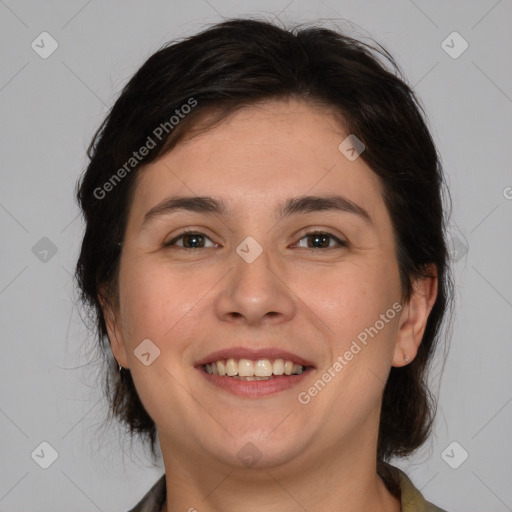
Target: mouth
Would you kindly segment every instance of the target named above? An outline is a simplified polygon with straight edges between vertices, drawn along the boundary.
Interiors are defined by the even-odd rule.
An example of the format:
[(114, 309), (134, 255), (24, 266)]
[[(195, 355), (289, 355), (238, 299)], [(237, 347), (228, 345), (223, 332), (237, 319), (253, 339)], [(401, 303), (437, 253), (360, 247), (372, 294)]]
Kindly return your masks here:
[(239, 348), (226, 351), (219, 351), (197, 362), (195, 366), (205, 379), (212, 384), (236, 395), (248, 397), (260, 397), (286, 390), (296, 385), (315, 368), (311, 363), (294, 354), (276, 350), (255, 351)]
[(210, 375), (224, 376), (240, 380), (250, 381), (259, 380), (269, 380), (279, 376), (301, 375), (307, 368), (303, 365), (294, 363), (292, 360), (278, 359), (271, 360), (266, 358), (264, 359), (253, 360), (244, 358), (240, 359), (228, 358), (230, 359), (221, 359), (202, 365), (203, 370)]

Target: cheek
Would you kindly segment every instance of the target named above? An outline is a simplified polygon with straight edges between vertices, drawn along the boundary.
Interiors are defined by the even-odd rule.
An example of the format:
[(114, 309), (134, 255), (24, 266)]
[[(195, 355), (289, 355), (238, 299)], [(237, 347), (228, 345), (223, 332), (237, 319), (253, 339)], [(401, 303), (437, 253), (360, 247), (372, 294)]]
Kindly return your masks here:
[(162, 304), (164, 297), (162, 291), (162, 287), (156, 285), (159, 283), (154, 278), (154, 276), (144, 275), (135, 270), (127, 272), (121, 280), (120, 291), (122, 299), (121, 308), (123, 329), (124, 333), (127, 338), (125, 341), (132, 349), (144, 339), (148, 338), (154, 340), (160, 339), (159, 327), (163, 318), (162, 311)]
[(322, 279), (323, 289), (319, 287), (307, 295), (311, 309), (315, 308), (323, 323), (328, 326), (326, 338), (326, 347), (329, 353), (329, 359), (320, 373), (319, 378), (328, 372), (332, 377), (332, 385), (328, 384), (319, 401), (328, 404), (329, 410), (350, 410), (361, 422), (380, 402), (381, 396), (391, 365), (396, 337), (399, 314), (396, 309), (399, 308), (400, 287), (397, 274), (390, 265), (377, 263), (363, 266), (348, 264), (337, 273), (330, 273)]
[(122, 299), (121, 306), (123, 329), (127, 337), (126, 342), (132, 349), (145, 338), (153, 340), (159, 347), (165, 333), (169, 331), (176, 322), (176, 317), (180, 315), (180, 309), (184, 305), (179, 299), (179, 295), (176, 291), (176, 287), (170, 278), (169, 274), (158, 270), (154, 266), (150, 267), (140, 264), (127, 265), (121, 270), (120, 283), (120, 295)]
[(120, 294), (124, 301), (121, 305), (123, 329), (127, 334), (127, 344), (132, 350), (144, 339), (150, 339), (159, 347), (163, 354), (181, 352), (189, 343), (200, 320), (196, 316), (203, 301), (208, 301), (207, 293), (218, 279), (217, 273), (191, 272), (189, 267), (185, 270), (172, 270), (165, 266), (149, 260), (128, 265), (123, 270), (120, 282)]
[[(296, 277), (294, 288), (307, 305), (322, 319), (332, 343), (332, 348), (338, 351), (344, 350), (346, 345), (351, 343), (359, 334), (379, 321), (381, 314), (386, 314), (400, 295), (399, 290), (398, 275), (392, 267), (379, 262), (375, 264), (358, 265), (347, 262), (338, 269), (328, 271), (320, 269), (316, 273), (308, 272)], [(387, 326), (391, 324), (391, 319), (383, 331), (390, 331)], [(394, 309), (388, 316), (393, 315)]]
[[(179, 360), (183, 359), (194, 336), (193, 329), (201, 321), (194, 317), (194, 305), (204, 293), (191, 283), (189, 276), (187, 285), (174, 274), (153, 263), (126, 266), (121, 274), (120, 289), (124, 301), (121, 305), (122, 322), (125, 345), (130, 363), (130, 369), (137, 392), (147, 411), (156, 422), (176, 421), (174, 428), (179, 428), (178, 417), (163, 420), (160, 416), (163, 402), (167, 402), (169, 408), (180, 410), (180, 404), (187, 403), (187, 395), (180, 383), (185, 382), (186, 378)], [(143, 353), (150, 353), (148, 366), (141, 358)]]

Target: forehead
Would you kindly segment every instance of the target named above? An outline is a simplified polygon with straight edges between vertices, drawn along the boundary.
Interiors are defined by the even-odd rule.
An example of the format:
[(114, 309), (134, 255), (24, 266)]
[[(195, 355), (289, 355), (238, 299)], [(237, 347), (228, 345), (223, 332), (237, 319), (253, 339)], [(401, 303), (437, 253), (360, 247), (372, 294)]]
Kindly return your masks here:
[(170, 195), (208, 195), (221, 198), (238, 208), (281, 202), (292, 196), (317, 195), (339, 193), (360, 204), (366, 204), (368, 210), (375, 210), (381, 197), (381, 184), (378, 177), (360, 157), (350, 162), (338, 148), (348, 135), (337, 116), (328, 110), (299, 100), (267, 101), (241, 109), (229, 115), (212, 128), (184, 139), (173, 150), (138, 172), (132, 215), (140, 218), (149, 209)]

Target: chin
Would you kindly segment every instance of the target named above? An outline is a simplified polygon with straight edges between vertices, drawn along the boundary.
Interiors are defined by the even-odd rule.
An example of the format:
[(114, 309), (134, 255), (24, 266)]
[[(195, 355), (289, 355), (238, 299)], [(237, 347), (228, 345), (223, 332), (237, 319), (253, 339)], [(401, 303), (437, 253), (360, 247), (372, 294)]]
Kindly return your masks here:
[[(223, 442), (215, 443), (210, 438), (209, 442), (211, 453), (219, 462), (240, 469), (246, 468), (251, 470), (264, 469), (271, 469), (294, 460), (303, 452), (306, 441), (295, 437), (292, 433), (283, 431), (278, 435), (272, 432), (272, 428), (262, 430), (260, 425), (254, 432), (246, 431), (242, 434), (237, 435), (231, 432), (234, 437), (230, 437), (228, 443)], [(205, 450), (209, 448), (204, 444)]]

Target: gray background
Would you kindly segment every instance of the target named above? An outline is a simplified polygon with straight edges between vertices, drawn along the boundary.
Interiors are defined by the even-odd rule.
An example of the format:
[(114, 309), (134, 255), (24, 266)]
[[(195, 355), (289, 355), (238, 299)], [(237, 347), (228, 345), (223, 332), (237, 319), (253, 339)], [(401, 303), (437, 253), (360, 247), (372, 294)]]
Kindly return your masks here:
[[(512, 376), (511, 367), (512, 339), (512, 232), (511, 114), (512, 110), (512, 1), (411, 1), (286, 0), (278, 1), (190, 0), (186, 2), (140, 1), (26, 1), (0, 0), (0, 51), (1, 167), (0, 220), (2, 233), (0, 287), (2, 338), (0, 404), (0, 511), (120, 511), (133, 506), (164, 470), (150, 465), (139, 446), (118, 442), (120, 432), (99, 429), (105, 410), (95, 365), (87, 365), (93, 340), (85, 328), (76, 307), (72, 277), (83, 227), (73, 195), (74, 184), (86, 162), (85, 150), (93, 134), (123, 86), (143, 61), (168, 40), (194, 33), (226, 16), (259, 15), (289, 23), (318, 19), (333, 20), (351, 35), (377, 39), (394, 55), (423, 102), (445, 167), (454, 202), (451, 224), (457, 301), (451, 346), (441, 382), (439, 363), (432, 377), (435, 389), (440, 386), (440, 406), (433, 437), (415, 457), (400, 463), (428, 499), (453, 512), (512, 511)], [(456, 30), (470, 45), (458, 58), (450, 57), (441, 43)], [(60, 46), (45, 60), (30, 46), (46, 30)], [(59, 454), (48, 470), (36, 464), (51, 453), (39, 444), (46, 440)], [(461, 49), (461, 40), (447, 41), (454, 51)], [(464, 449), (470, 456), (455, 470), (451, 466), (461, 462)]]

